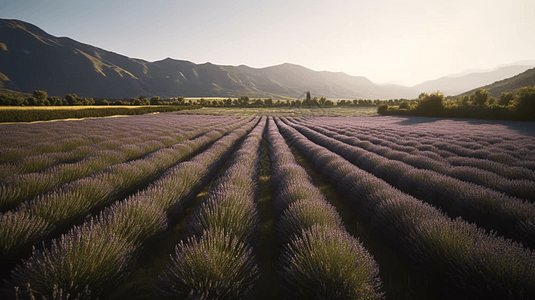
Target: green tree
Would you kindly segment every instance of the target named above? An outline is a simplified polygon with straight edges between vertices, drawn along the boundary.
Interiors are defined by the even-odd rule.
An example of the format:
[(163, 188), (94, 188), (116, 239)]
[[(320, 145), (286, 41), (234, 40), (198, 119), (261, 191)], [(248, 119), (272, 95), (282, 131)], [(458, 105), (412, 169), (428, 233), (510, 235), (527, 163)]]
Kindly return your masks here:
[(48, 95), (47, 96), (47, 92), (40, 90), (36, 90), (33, 92), (33, 96), (35, 99), (39, 99), (43, 100), (47, 99)]
[(388, 111), (388, 106), (389, 108), (388, 104), (384, 103), (384, 104), (379, 105), (377, 111), (377, 113), (382, 114)]
[(162, 103), (161, 98), (158, 96), (153, 96), (150, 101), (150, 104), (153, 105), (161, 105)]
[(239, 97), (238, 101), (239, 105), (247, 106), (248, 105), (250, 100), (248, 96), (243, 96)]
[(93, 105), (95, 104), (95, 100), (92, 98), (83, 98), (79, 100), (81, 101), (80, 102), (84, 105), (86, 106)]
[(480, 107), (482, 107), (486, 105), (489, 98), (490, 93), (485, 89), (483, 88), (478, 88), (470, 97), (470, 99), (473, 105)]
[(518, 89), (513, 93), (515, 93), (514, 100), (516, 103), (516, 110), (518, 114), (527, 119), (531, 120), (535, 120), (535, 87), (531, 86), (523, 87)]
[(37, 98), (36, 98), (32, 96), (31, 96), (26, 99), (26, 100), (29, 106), (36, 106), (37, 104)]
[(508, 106), (514, 98), (514, 94), (511, 92), (502, 92), (499, 98), (498, 104), (504, 106)]
[(130, 105), (137, 106), (143, 105), (142, 104), (142, 103), (140, 99), (138, 98), (130, 98)]
[(70, 94), (64, 97), (67, 101), (68, 105), (74, 106), (72, 105), (78, 105), (79, 99), (77, 95), (75, 94)]
[(424, 115), (435, 116), (439, 114), (443, 110), (443, 106), (444, 96), (442, 92), (437, 91), (437, 92), (429, 94), (425, 93), (420, 94), (419, 103), (417, 107), (417, 110)]

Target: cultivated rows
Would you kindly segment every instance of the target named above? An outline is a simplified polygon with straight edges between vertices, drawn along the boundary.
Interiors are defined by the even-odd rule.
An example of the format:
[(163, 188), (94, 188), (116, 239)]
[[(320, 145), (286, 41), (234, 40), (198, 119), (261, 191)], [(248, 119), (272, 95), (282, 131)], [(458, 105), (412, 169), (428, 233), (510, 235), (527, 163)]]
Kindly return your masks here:
[(23, 297), (38, 291), (44, 295), (69, 294), (75, 297), (86, 298), (104, 293), (116, 284), (134, 264), (137, 256), (145, 243), (166, 229), (168, 220), (167, 215), (179, 214), (182, 206), (190, 193), (201, 186), (211, 174), (215, 173), (231, 152), (234, 144), (252, 128), (258, 120), (252, 120), (218, 140), (208, 149), (186, 162), (181, 163), (169, 169), (156, 181), (147, 188), (105, 209), (95, 217), (72, 229), (58, 239), (53, 240), (51, 247), (33, 251), (32, 256), (13, 270), (10, 284), (18, 288)]
[[(531, 248), (535, 248), (535, 239), (532, 233), (535, 232), (535, 204), (528, 201), (512, 197), (494, 190), (471, 183), (465, 182), (431, 170), (420, 169), (399, 161), (387, 158), (362, 148), (345, 143), (320, 133), (308, 127), (293, 125), (311, 140), (335, 152), (351, 162), (358, 167), (386, 181), (401, 190), (418, 198), (443, 209), (453, 218), (458, 217), (474, 222), (483, 227), (490, 230), (495, 230), (509, 238), (513, 238)], [(535, 182), (527, 181), (532, 184)]]
[(340, 150), (343, 145), (324, 143), (320, 146), (307, 138), (320, 135), (306, 128), (293, 125), (303, 131), (308, 130), (307, 136), (279, 120), (278, 124), (289, 141), (303, 152), (322, 173), (327, 178), (344, 193), (356, 216), (363, 218), (376, 232), (381, 232), (384, 240), (411, 262), (412, 267), (432, 278), (433, 287), (448, 297), (473, 299), (478, 298), (492, 298), (503, 299), (508, 297), (519, 298), (535, 292), (535, 254), (521, 245), (487, 232), (461, 219), (451, 219), (435, 207), (396, 189), (384, 181), (361, 169), (342, 157), (323, 146), (327, 146), (341, 153), (351, 153)]
[(378, 267), (373, 258), (356, 238), (347, 233), (335, 208), (327, 202), (324, 196), (311, 182), (304, 168), (297, 164), (294, 157), (274, 122), (271, 118), (266, 136), (270, 149), (270, 157), (272, 165), (273, 203), (278, 220), (276, 230), (281, 246), (281, 273), (285, 290), (285, 295), (291, 299), (378, 299), (382, 297), (381, 288), (381, 281), (378, 277)]
[[(172, 234), (180, 235), (180, 241), (166, 257), (167, 266), (161, 269), (151, 295), (137, 295), (150, 298), (235, 299), (267, 298), (257, 292), (263, 264), (275, 264), (283, 296), (288, 299), (367, 299), (398, 298), (389, 292), (395, 278), (374, 257), (386, 253), (365, 248), (372, 241), (385, 247), (410, 269), (425, 278), (425, 288), (446, 299), (519, 299), (535, 297), (535, 196), (535, 139), (527, 135), (496, 132), (489, 135), (481, 126), (451, 123), (449, 128), (411, 124), (403, 127), (393, 117), (327, 118), (248, 118), (161, 114), (130, 117), (29, 124), (10, 124), (0, 128), (0, 234), (1, 266), (11, 272), (3, 274), (4, 282), (0, 294), (7, 299), (108, 299), (138, 267), (140, 258)], [(269, 199), (275, 221), (270, 227), (278, 242), (272, 246), (280, 254), (276, 261), (260, 263), (261, 252), (270, 250), (259, 247), (260, 227), (267, 212), (259, 210), (259, 177), (269, 171), (271, 189), (263, 197)], [(364, 237), (357, 236), (362, 232), (344, 225), (354, 220), (343, 219), (330, 197), (323, 194), (309, 176), (313, 172), (328, 181), (348, 210), (351, 217), (365, 226), (368, 234)], [(311, 165), (310, 170), (299, 164), (292, 151), (300, 153)], [(204, 188), (208, 195), (195, 202), (197, 194)]]

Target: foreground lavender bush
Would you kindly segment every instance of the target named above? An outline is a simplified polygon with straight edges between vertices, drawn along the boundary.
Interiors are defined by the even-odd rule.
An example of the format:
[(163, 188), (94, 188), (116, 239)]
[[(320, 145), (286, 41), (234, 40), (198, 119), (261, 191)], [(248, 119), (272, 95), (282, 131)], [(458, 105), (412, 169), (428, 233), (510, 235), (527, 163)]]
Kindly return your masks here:
[(518, 244), (486, 232), (460, 219), (452, 220), (433, 207), (395, 189), (383, 181), (359, 169), (339, 156), (307, 139), (296, 130), (281, 122), (277, 122), (282, 131), (304, 155), (310, 159), (316, 168), (321, 169), (326, 168), (331, 164), (345, 163), (346, 167), (336, 171), (327, 179), (343, 192), (356, 215), (376, 232), (381, 232), (381, 238), (400, 254), (410, 260), (412, 268), (420, 271), (431, 283), (433, 288), (446, 298), (471, 299), (528, 299), (535, 296), (535, 254)]
[(0, 214), (0, 252), (1, 256), (0, 263), (11, 263), (17, 261), (21, 254), (21, 249), (26, 249), (30, 250), (35, 241), (52, 231), (54, 226), (42, 219), (27, 212), (23, 211), (21, 212), (8, 212), (4, 214)]
[(277, 229), (282, 252), (280, 264), (286, 299), (379, 299), (384, 296), (380, 290), (382, 285), (377, 264), (360, 242), (345, 231), (340, 218), (334, 207), (329, 204), (321, 193), (311, 182), (305, 170), (295, 162), (293, 155), (278, 130), (272, 119), (270, 118), (268, 131), (266, 135), (270, 146), (270, 158), (272, 162), (272, 185), (274, 189), (274, 204), (280, 214)]
[(260, 274), (252, 250), (252, 245), (257, 234), (259, 220), (256, 204), (257, 184), (256, 180), (259, 164), (259, 151), (262, 132), (266, 126), (264, 117), (253, 131), (247, 137), (239, 150), (235, 152), (229, 166), (215, 183), (207, 197), (193, 215), (188, 225), (188, 230), (192, 236), (177, 246), (171, 262), (159, 279), (157, 288), (164, 297), (173, 298), (210, 299), (239, 299), (251, 297), (252, 286)]
[(292, 284), (288, 288), (288, 298), (293, 299), (367, 299), (380, 298), (377, 289), (381, 284), (378, 274), (378, 268), (373, 260), (363, 258), (369, 255), (366, 251), (358, 242), (346, 232), (336, 227), (328, 226), (313, 225), (310, 229), (303, 230), (299, 238), (293, 239), (288, 245), (283, 255), (281, 264), (285, 279)]
[[(73, 299), (94, 299), (98, 295), (112, 288), (126, 272), (134, 257), (136, 247), (120, 236), (111, 234), (100, 229), (98, 225), (90, 223), (73, 229), (69, 234), (63, 236), (59, 239), (53, 241), (50, 249), (35, 250), (31, 258), (15, 268), (11, 281), (18, 283), (25, 283), (20, 286), (9, 291), (13, 293), (18, 292), (19, 299), (31, 299), (43, 297), (47, 298), (56, 293), (61, 292), (67, 294)], [(25, 292), (24, 287), (28, 287)]]
[(172, 263), (167, 266), (166, 271), (160, 278), (159, 291), (165, 296), (170, 298), (193, 299), (241, 299), (248, 295), (258, 275), (259, 271), (252, 253), (252, 248), (239, 241), (234, 235), (226, 233), (222, 230), (211, 230), (203, 233), (200, 238), (192, 237), (176, 246), (175, 255), (171, 256)]

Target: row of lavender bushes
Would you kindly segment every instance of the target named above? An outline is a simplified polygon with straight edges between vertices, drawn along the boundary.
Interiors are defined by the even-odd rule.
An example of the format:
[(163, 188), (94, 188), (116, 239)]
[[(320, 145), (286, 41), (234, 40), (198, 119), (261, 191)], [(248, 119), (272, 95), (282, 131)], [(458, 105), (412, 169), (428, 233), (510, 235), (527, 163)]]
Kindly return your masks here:
[[(472, 166), (484, 169), (512, 179), (522, 179), (535, 180), (535, 138), (528, 136), (503, 130), (503, 124), (493, 129), (492, 124), (465, 124), (461, 122), (466, 128), (458, 128), (462, 125), (449, 122), (442, 127), (449, 129), (445, 132), (433, 127), (417, 128), (413, 126), (409, 132), (397, 124), (391, 125), (383, 125), (384, 119), (373, 119), (372, 121), (364, 122), (348, 119), (344, 121), (322, 118), (313, 123), (322, 126), (329, 124), (331, 130), (361, 140), (361, 146), (366, 149), (370, 144), (381, 145), (397, 150), (409, 153), (417, 153), (440, 161), (441, 156), (445, 161), (455, 165)], [(461, 163), (455, 163), (458, 158), (462, 158)], [(310, 120), (302, 124), (307, 126)], [(494, 134), (489, 137), (489, 130)]]
[[(521, 173), (527, 175), (528, 178), (516, 179), (507, 178), (501, 175), (488, 171), (468, 166), (453, 166), (439, 155), (422, 155), (421, 151), (409, 153), (394, 149), (396, 145), (390, 142), (385, 145), (376, 145), (368, 143), (363, 143), (360, 138), (355, 137), (355, 134), (341, 134), (334, 128), (325, 124), (323, 125), (307, 124), (306, 127), (319, 132), (343, 142), (349, 144), (394, 160), (401, 161), (419, 169), (427, 169), (461, 180), (485, 186), (498, 191), (517, 197), (533, 201), (535, 201), (535, 172), (525, 168), (517, 167), (512, 167), (516, 170), (520, 169)], [(507, 166), (501, 169), (509, 169)]]
[(318, 188), (314, 186), (305, 170), (297, 164), (293, 155), (270, 117), (268, 130), (266, 134), (272, 166), (272, 182), (274, 210), (279, 220), (276, 226), (282, 252), (280, 265), (286, 299), (383, 299), (382, 287), (377, 263), (357, 239), (347, 233), (335, 208), (328, 203)]
[(535, 249), (535, 204), (471, 183), (466, 182), (429, 170), (417, 169), (403, 162), (388, 159), (384, 157), (319, 133), (309, 128), (294, 123), (293, 127), (306, 136), (312, 141), (340, 155), (358, 167), (380, 178), (411, 195), (443, 209), (452, 217), (462, 217), (466, 220), (476, 223), (480, 226), (489, 230), (495, 230), (500, 234), (522, 243), (527, 247)]
[(147, 188), (124, 200), (116, 203), (103, 211), (97, 216), (74, 228), (59, 238), (52, 241), (51, 247), (33, 251), (32, 256), (15, 267), (4, 293), (20, 299), (30, 299), (42, 297), (56, 299), (93, 299), (104, 298), (133, 267), (144, 245), (165, 231), (171, 217), (181, 214), (188, 202), (194, 198), (191, 194), (209, 180), (214, 175), (231, 153), (235, 144), (256, 124), (258, 120), (252, 120), (218, 140), (209, 148), (188, 161), (183, 162), (168, 170)]
[[(167, 134), (195, 129), (188, 124), (191, 122), (196, 123), (195, 118), (178, 117), (173, 114), (161, 114), (159, 115), (152, 115), (132, 116), (127, 118), (89, 119), (73, 121), (50, 122), (35, 124), (2, 124), (0, 131), (2, 138), (0, 142), (0, 164), (13, 164), (30, 155), (70, 151), (77, 147), (89, 145), (107, 140), (111, 142), (123, 138), (139, 136), (159, 136)], [(205, 121), (216, 123), (219, 118), (221, 124), (225, 121), (223, 117), (206, 116)]]
[[(4, 163), (0, 164), (0, 180), (7, 180), (17, 174), (40, 172), (60, 164), (74, 163), (83, 160), (107, 154), (100, 151), (118, 149), (125, 151), (130, 155), (135, 155), (136, 152), (149, 151), (142, 149), (136, 149), (131, 147), (119, 149), (128, 145), (133, 145), (151, 140), (163, 143), (167, 148), (173, 144), (194, 137), (199, 128), (191, 128), (193, 119), (183, 118), (176, 118), (172, 120), (167, 116), (160, 119), (167, 121), (164, 126), (159, 118), (154, 124), (137, 124), (133, 127), (131, 122), (136, 120), (130, 120), (130, 126), (113, 126), (105, 131), (91, 128), (91, 132), (87, 134), (87, 129), (82, 125), (94, 125), (63, 122), (55, 122), (60, 127), (69, 126), (73, 132), (69, 133), (62, 128), (49, 128), (48, 132), (37, 131), (44, 136), (32, 134), (25, 135), (23, 130), (18, 125), (9, 129), (14, 131), (2, 137), (7, 140), (0, 147), (0, 155)], [(230, 121), (223, 119), (208, 119), (202, 123), (205, 130)], [(33, 143), (16, 146), (16, 142), (27, 139)], [(57, 138), (57, 133), (63, 133), (61, 139)], [(163, 125), (167, 130), (161, 131)], [(5, 131), (1, 130), (0, 134), (4, 135)], [(139, 130), (139, 126), (143, 127), (143, 131)], [(133, 130), (125, 132), (126, 128)], [(122, 122), (118, 125), (127, 125)], [(169, 124), (174, 125), (169, 128)]]
[(408, 195), (394, 188), (382, 180), (360, 169), (333, 152), (312, 142), (295, 129), (279, 121), (278, 125), (287, 139), (312, 162), (315, 168), (343, 194), (357, 217), (370, 226), (370, 228), (402, 256), (411, 262), (411, 267), (423, 274), (431, 283), (431, 287), (446, 299), (527, 299), (535, 297), (535, 253), (511, 241), (487, 232), (459, 218), (452, 220), (434, 207)]
[[(157, 139), (144, 141), (134, 144), (130, 144), (124, 145), (112, 150), (95, 151), (96, 154), (74, 163), (68, 163), (57, 165), (42, 172), (15, 175), (5, 180), (0, 182), (0, 211), (3, 212), (14, 207), (22, 201), (28, 200), (40, 195), (69, 182), (89, 176), (110, 166), (126, 162), (146, 156), (156, 151), (214, 129), (219, 128), (221, 124), (216, 123), (205, 129), (190, 130), (187, 134), (180, 136), (181, 140), (174, 140), (164, 143)], [(198, 125), (203, 121), (197, 120)]]
[[(505, 122), (454, 120), (444, 120), (424, 118), (414, 118), (402, 120), (397, 123), (389, 123), (388, 118), (380, 118), (356, 123), (347, 117), (344, 127), (356, 133), (364, 131), (372, 136), (382, 137), (402, 137), (404, 146), (425, 147), (429, 146), (438, 148), (456, 155), (466, 156), (499, 161), (503, 159), (503, 163), (515, 163), (515, 159), (534, 161), (533, 155), (535, 150), (534, 137), (527, 134), (532, 123), (526, 122)], [(419, 125), (409, 125), (411, 130), (398, 125), (404, 122), (417, 122), (424, 122)], [(388, 123), (383, 126), (384, 121)]]
[(32, 246), (51, 234), (56, 235), (63, 233), (86, 216), (97, 211), (155, 179), (166, 170), (195, 152), (212, 143), (221, 137), (225, 131), (230, 131), (244, 124), (249, 120), (245, 119), (239, 122), (220, 127), (219, 131), (214, 130), (201, 135), (194, 139), (185, 141), (168, 148), (154, 152), (142, 159), (111, 166), (91, 176), (77, 180), (51, 192), (21, 204), (15, 210), (0, 214), (0, 221), (1, 261), (7, 263), (16, 261), (30, 251)]
[(193, 214), (188, 224), (189, 237), (178, 244), (164, 272), (160, 275), (157, 288), (162, 296), (171, 299), (246, 299), (252, 297), (253, 286), (260, 273), (253, 246), (256, 242), (258, 233), (259, 217), (257, 209), (258, 180), (260, 147), (266, 122), (265, 116), (249, 134), (239, 149), (233, 155), (231, 162), (211, 188), (209, 194)]

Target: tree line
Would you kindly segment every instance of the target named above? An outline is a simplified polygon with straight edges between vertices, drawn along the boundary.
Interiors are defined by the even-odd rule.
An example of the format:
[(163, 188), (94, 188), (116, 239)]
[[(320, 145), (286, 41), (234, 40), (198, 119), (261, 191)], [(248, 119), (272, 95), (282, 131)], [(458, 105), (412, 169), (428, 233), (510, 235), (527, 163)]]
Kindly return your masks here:
[(0, 95), (0, 106), (80, 106), (103, 105), (130, 105), (137, 106), (160, 105), (177, 105), (186, 104), (183, 97), (162, 100), (159, 96), (153, 96), (150, 100), (147, 96), (142, 96), (135, 98), (113, 100), (107, 99), (96, 99), (85, 97), (80, 97), (75, 94), (70, 94), (62, 98), (54, 96), (48, 96), (48, 92), (41, 90), (36, 90), (29, 96), (14, 95), (10, 93)]
[(239, 98), (215, 99), (209, 99), (201, 98), (197, 100), (191, 99), (186, 100), (183, 96), (163, 99), (158, 96), (154, 96), (149, 99), (147, 96), (143, 96), (121, 99), (112, 100), (108, 99), (96, 99), (84, 97), (80, 97), (75, 94), (68, 94), (63, 99), (55, 96), (49, 97), (46, 91), (40, 90), (36, 90), (30, 95), (24, 96), (9, 94), (0, 94), (0, 106), (78, 106), (101, 105), (130, 105), (137, 106), (160, 105), (196, 105), (206, 107), (286, 107), (290, 108), (311, 107), (332, 107), (336, 106), (345, 107), (372, 107), (384, 104), (391, 106), (398, 105), (406, 99), (378, 100), (363, 99), (345, 100), (332, 100), (325, 97), (311, 97), (309, 92), (306, 99), (284, 100), (268, 98), (250, 98), (247, 96), (240, 96)]
[(520, 120), (535, 120), (535, 86), (528, 86), (519, 88), (511, 92), (504, 92), (497, 98), (492, 97), (486, 89), (480, 88), (475, 91), (470, 95), (466, 95), (449, 98), (445, 98), (443, 94), (439, 91), (429, 94), (425, 93), (421, 93), (417, 99), (402, 101), (398, 106), (392, 106), (385, 103), (378, 106), (378, 113), (388, 115), (415, 115), (437, 117), (461, 117), (491, 119)]

